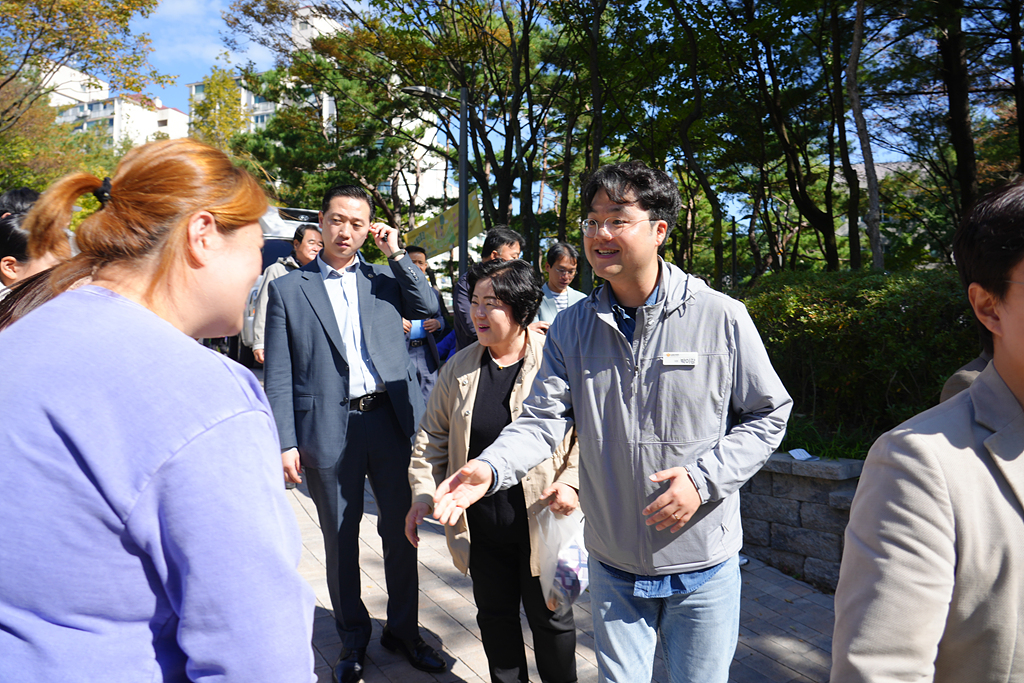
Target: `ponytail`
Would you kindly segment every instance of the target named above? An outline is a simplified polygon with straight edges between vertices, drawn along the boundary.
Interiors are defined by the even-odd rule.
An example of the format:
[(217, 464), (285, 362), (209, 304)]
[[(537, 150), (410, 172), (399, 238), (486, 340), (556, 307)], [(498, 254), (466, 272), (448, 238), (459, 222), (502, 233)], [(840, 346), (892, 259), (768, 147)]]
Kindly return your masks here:
[(62, 260), (71, 256), (66, 232), (75, 202), (85, 193), (94, 193), (101, 203), (101, 209), (88, 217), (76, 230), (76, 243), (81, 253), (51, 270), (48, 278), (51, 298), (108, 264), (129, 263), (151, 257), (157, 258), (157, 265), (146, 295), (151, 295), (175, 264), (188, 261), (187, 226), (189, 217), (200, 211), (211, 212), (221, 233), (231, 233), (239, 228), (256, 222), (267, 209), (266, 196), (255, 179), (245, 171), (235, 166), (223, 152), (191, 139), (183, 138), (149, 143), (133, 149), (122, 158), (112, 180), (81, 173), (69, 175), (54, 183), (39, 199), (27, 217), (25, 227), (29, 234), (29, 254), (33, 259), (50, 252)]

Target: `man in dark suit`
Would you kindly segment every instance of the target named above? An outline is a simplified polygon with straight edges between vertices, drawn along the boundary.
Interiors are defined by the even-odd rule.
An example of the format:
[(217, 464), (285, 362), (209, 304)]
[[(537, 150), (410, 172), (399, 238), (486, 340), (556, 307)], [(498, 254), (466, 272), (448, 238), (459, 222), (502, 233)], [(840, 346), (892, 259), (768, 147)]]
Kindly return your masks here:
[[(424, 276), (398, 245), (396, 229), (373, 223), (374, 209), (370, 196), (358, 186), (338, 186), (326, 192), (319, 218), (325, 246), (317, 259), (271, 283), (265, 335), (265, 384), (279, 430), (285, 478), (298, 484), (305, 472), (311, 497), (316, 504), (325, 543), (329, 590), (343, 649), (334, 673), (337, 682), (360, 681), (372, 620), (360, 598), (360, 572), (358, 562), (358, 529), (363, 510), (364, 480), (369, 477), (379, 511), (378, 530), (382, 538), (388, 595), (387, 622), (380, 641), (385, 648), (401, 652), (415, 668), (431, 672), (443, 671), (447, 664), (420, 636), (417, 623), (418, 587), (416, 551), (404, 538), (404, 518), (412, 499), (407, 475), (412, 437), (425, 404), (402, 335), (402, 318), (426, 318), (436, 313), (436, 300)], [(369, 234), (388, 259), (387, 267), (361, 261), (359, 251)]]
[[(416, 368), (418, 381), (426, 404), (436, 380), (440, 362), (437, 344), (438, 335), (442, 335), (445, 326), (444, 313), (444, 305), (439, 291), (432, 287), (433, 292), (437, 300), (438, 312), (434, 317), (418, 320), (410, 320), (403, 318), (403, 327), (405, 331), (409, 355)], [(409, 257), (416, 266), (427, 276), (428, 270), (426, 251), (421, 247), (409, 244), (406, 249)]]

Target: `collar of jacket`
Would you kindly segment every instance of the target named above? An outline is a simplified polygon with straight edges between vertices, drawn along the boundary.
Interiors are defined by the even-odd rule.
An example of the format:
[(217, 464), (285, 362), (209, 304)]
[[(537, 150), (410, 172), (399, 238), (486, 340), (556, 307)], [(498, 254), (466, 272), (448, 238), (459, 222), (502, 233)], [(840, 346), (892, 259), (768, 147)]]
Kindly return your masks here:
[[(672, 264), (666, 262), (659, 256), (661, 293), (658, 304), (663, 306), (662, 315), (668, 315), (683, 307), (698, 293), (708, 289), (708, 285), (698, 278), (688, 274)], [(609, 316), (613, 315), (610, 299), (610, 287), (606, 283), (592, 291), (582, 305), (592, 308), (596, 314)]]
[(995, 363), (991, 362), (979, 375), (968, 391), (974, 410), (976, 423), (994, 433), (983, 441), (986, 448), (1020, 502), (1024, 504), (1024, 411), (1014, 395), (996, 370)]
[[(483, 354), (487, 351), (487, 347), (482, 346), (478, 342), (474, 342), (450, 361), (456, 363), (456, 376), (463, 377), (478, 371), (482, 362)], [(545, 339), (544, 335), (532, 333), (528, 328), (526, 332), (527, 338), (523, 365), (520, 371), (521, 374), (531, 371), (534, 367), (538, 366), (542, 357)]]

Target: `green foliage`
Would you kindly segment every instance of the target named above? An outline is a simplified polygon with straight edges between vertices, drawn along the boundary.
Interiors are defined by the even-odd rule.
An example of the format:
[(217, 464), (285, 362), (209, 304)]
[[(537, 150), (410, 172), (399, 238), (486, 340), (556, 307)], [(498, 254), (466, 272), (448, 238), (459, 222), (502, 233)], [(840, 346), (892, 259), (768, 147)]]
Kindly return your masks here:
[(881, 433), (937, 403), (942, 384), (954, 371), (978, 355), (979, 345), (974, 321), (956, 273), (950, 269), (885, 273), (784, 273), (763, 277), (744, 300), (760, 332), (773, 363), (795, 402), (794, 413), (805, 417), (811, 426), (793, 436), (806, 436), (817, 430), (816, 444), (836, 444), (839, 433), (856, 440), (863, 438), (865, 447)]
[[(58, 178), (74, 172), (88, 172), (98, 177), (111, 176), (119, 160), (131, 147), (130, 140), (124, 139), (112, 146), (107, 129), (93, 128), (83, 132), (74, 132), (71, 125), (60, 125), (55, 122), (57, 110), (38, 101), (12, 126), (0, 134), (0, 189), (26, 186), (41, 191)], [(73, 215), (72, 226), (76, 225), (99, 206), (91, 195), (86, 195), (78, 203), (82, 209)]]
[[(232, 138), (245, 130), (249, 123), (249, 114), (241, 104), (239, 86), (229, 64), (226, 68), (214, 65), (210, 74), (202, 79), (203, 90), (201, 94), (190, 97), (190, 106), (192, 113), (190, 132), (191, 136), (224, 151), (229, 150)], [(226, 52), (221, 58), (227, 59)]]
[[(148, 16), (158, 5), (157, 0), (0, 0), (0, 132), (9, 128), (37, 102), (44, 102), (59, 83), (47, 84), (47, 78), (55, 74), (59, 66), (70, 66), (90, 75), (106, 79), (112, 89), (128, 92), (144, 90), (150, 83), (173, 84), (173, 78), (156, 72), (148, 62), (151, 43), (145, 34), (135, 35), (130, 25), (135, 18)], [(28, 88), (10, 89), (15, 82), (30, 84)]]
[[(346, 28), (300, 41), (292, 32), (298, 4), (269, 0), (234, 0), (225, 18), (233, 36), (263, 46), (278, 57), (277, 75), (266, 75), (264, 96), (289, 105), (265, 131), (249, 136), (235, 149), (262, 169), (282, 196), (309, 195), (328, 178), (358, 182), (368, 189), (415, 175), (408, 150), (416, 147), (456, 166), (460, 125), (453, 97), (465, 86), (470, 102), (469, 148), (470, 182), (481, 198), (486, 224), (515, 223), (527, 238), (530, 253), (577, 218), (576, 192), (581, 177), (600, 164), (634, 158), (674, 173), (686, 203), (685, 227), (667, 244), (669, 257), (713, 281), (732, 284), (728, 227), (734, 217), (741, 222), (737, 280), (790, 270), (845, 269), (850, 262), (850, 243), (834, 234), (851, 216), (842, 168), (862, 158), (849, 121), (846, 75), (856, 4), (848, 0), (779, 0), (773, 3), (654, 0), (643, 3), (449, 0), (323, 0), (300, 10), (317, 25)], [(954, 83), (944, 83), (938, 47), (953, 1), (928, 4), (899, 2), (869, 3), (857, 78), (878, 160), (894, 156), (913, 165), (913, 179), (881, 180), (887, 269), (950, 263), (950, 237), (964, 210), (956, 155), (965, 149), (963, 134), (953, 146), (948, 122), (966, 117), (950, 111), (949, 85), (968, 86), (982, 191), (1006, 178), (1017, 155), (1011, 112), (997, 108), (1012, 80), (1008, 6), (968, 3), (962, 13), (968, 71)], [(393, 225), (407, 227), (431, 206), (424, 196), (414, 200), (381, 194), (375, 200)], [(438, 90), (448, 97), (419, 99), (403, 91), (414, 84)], [(861, 193), (859, 217), (866, 215), (866, 192)]]
[(856, 459), (864, 459), (870, 446), (877, 436), (865, 429), (855, 429), (846, 428), (841, 424), (834, 428), (824, 425), (805, 414), (795, 414), (790, 416), (785, 437), (780, 447), (782, 450), (803, 449), (816, 456), (831, 460), (843, 458)]

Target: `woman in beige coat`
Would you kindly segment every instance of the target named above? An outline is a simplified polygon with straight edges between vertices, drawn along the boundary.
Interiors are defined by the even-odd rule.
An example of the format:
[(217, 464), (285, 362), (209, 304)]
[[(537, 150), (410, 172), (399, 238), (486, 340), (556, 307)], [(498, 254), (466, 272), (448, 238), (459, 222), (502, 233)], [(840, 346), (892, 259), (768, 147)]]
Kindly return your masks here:
[[(512, 420), (517, 418), (539, 368), (545, 337), (527, 330), (540, 305), (541, 287), (530, 265), (524, 261), (492, 261), (473, 267), (468, 278), (471, 295), (470, 313), (479, 341), (462, 350), (442, 368), (416, 436), (409, 473), (414, 501), (406, 519), (406, 535), (414, 546), (418, 545), (417, 525), (432, 511), (433, 495), (438, 484), (482, 452)], [(546, 607), (539, 580), (537, 513), (546, 506), (566, 515), (577, 507), (577, 460), (571, 435), (552, 457), (530, 471), (519, 486), (493, 494), (471, 507), (457, 525), (444, 527), (455, 566), (472, 576), (478, 621), (493, 683), (526, 682), (528, 673), (518, 609), (522, 603), (532, 630), (538, 670), (544, 683), (571, 683), (576, 681), (575, 654), (575, 628), (570, 605), (553, 612)]]

